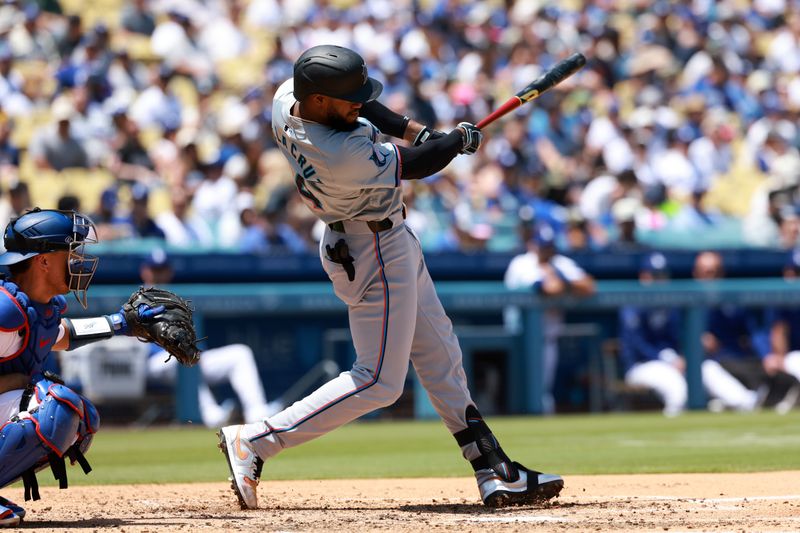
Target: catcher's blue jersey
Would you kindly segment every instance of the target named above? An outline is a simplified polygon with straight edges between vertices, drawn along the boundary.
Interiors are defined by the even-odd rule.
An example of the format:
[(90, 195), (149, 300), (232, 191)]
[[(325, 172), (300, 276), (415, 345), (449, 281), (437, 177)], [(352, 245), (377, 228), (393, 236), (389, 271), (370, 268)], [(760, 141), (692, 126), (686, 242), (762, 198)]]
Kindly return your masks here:
[(41, 372), (48, 355), (57, 340), (62, 313), (66, 310), (66, 299), (59, 294), (46, 304), (35, 303), (13, 283), (0, 279), (0, 331), (18, 333), (22, 339), (22, 344), (17, 352), (0, 357), (0, 375), (15, 373), (33, 375)]

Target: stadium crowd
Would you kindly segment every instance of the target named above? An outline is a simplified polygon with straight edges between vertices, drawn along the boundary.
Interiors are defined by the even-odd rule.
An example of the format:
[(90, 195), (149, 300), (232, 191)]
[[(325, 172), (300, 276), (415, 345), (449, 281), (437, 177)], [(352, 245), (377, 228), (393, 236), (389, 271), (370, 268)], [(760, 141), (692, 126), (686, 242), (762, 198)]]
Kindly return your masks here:
[(313, 2), (309, 0), (100, 0), (5, 0), (0, 8), (0, 223), (32, 202), (79, 206), (95, 215), (106, 241), (142, 237), (164, 240), (169, 248), (217, 248), (249, 252), (313, 250), (318, 230), (293, 190), (292, 177), (276, 150), (270, 128), (271, 97), (278, 84), (291, 75), (293, 60), (307, 47), (326, 42), (354, 48), (366, 58), (371, 73), (385, 84), (382, 100), (392, 108), (445, 131), (461, 120), (476, 121), (562, 57), (581, 50), (590, 61), (580, 74), (490, 128), (479, 157), (461, 158), (424, 184), (406, 184), (409, 219), (427, 250), (522, 250), (517, 220), (545, 221), (554, 228), (561, 250), (683, 245), (775, 246), (793, 248), (800, 234), (797, 189), (800, 178), (800, 136), (797, 128), (800, 94), (800, 2), (791, 0), (531, 2), (523, 1), (382, 0)]

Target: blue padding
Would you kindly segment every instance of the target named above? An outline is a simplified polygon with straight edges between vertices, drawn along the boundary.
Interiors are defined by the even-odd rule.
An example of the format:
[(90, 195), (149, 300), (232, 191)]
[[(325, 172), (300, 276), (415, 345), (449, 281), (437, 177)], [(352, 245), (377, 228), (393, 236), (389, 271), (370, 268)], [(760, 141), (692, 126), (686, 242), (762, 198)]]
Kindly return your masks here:
[(74, 443), (84, 412), (82, 399), (79, 395), (64, 385), (57, 384), (50, 386), (48, 395), (31, 416), (38, 421), (40, 436), (45, 439), (51, 450), (55, 452), (60, 456)]
[(15, 422), (8, 422), (0, 428), (0, 488), (18, 480), (23, 473), (32, 467), (42, 463), (46, 464), (47, 457), (51, 450), (41, 440), (36, 431), (36, 424), (31, 418)]
[(15, 298), (11, 297), (8, 292), (4, 290), (0, 290), (0, 324), (5, 331), (13, 331), (18, 330), (25, 325), (27, 317), (25, 311), (21, 309), (20, 305)]
[(95, 433), (99, 430), (100, 424), (100, 417), (97, 408), (85, 397), (81, 396), (84, 407), (84, 424), (81, 426), (80, 431), (82, 436)]

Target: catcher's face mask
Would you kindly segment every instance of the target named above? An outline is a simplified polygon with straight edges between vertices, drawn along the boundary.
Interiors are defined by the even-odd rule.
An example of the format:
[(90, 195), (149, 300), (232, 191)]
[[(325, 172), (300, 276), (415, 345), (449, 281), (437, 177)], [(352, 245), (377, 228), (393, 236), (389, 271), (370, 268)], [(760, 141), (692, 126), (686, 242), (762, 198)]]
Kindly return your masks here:
[(86, 244), (93, 244), (98, 242), (95, 226), (89, 218), (77, 213), (73, 213), (73, 232), (72, 239), (69, 245), (69, 250), (67, 276), (67, 284), (70, 290), (84, 309), (87, 307), (87, 291), (97, 267), (99, 258), (85, 253)]

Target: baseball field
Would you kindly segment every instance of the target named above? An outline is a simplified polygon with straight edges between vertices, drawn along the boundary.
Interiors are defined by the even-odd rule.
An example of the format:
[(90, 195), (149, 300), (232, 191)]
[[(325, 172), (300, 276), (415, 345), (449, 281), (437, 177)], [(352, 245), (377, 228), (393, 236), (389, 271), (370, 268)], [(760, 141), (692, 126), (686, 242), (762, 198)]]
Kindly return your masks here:
[[(291, 449), (265, 464), (260, 493), (261, 510), (240, 511), (226, 481), (228, 473), (213, 431), (202, 428), (180, 427), (142, 430), (103, 428), (88, 456), (95, 470), (88, 476), (71, 467), (70, 490), (60, 492), (47, 469), (39, 474), (42, 500), (28, 503), (25, 528), (52, 531), (85, 531), (115, 530), (136, 532), (213, 530), (246, 531), (416, 531), (427, 529), (462, 531), (585, 530), (690, 531), (797, 531), (800, 526), (800, 411), (781, 416), (775, 414), (693, 413), (669, 420), (658, 414), (493, 418), (488, 421), (511, 456), (527, 466), (564, 475), (566, 487), (557, 501), (536, 507), (490, 510), (479, 504), (476, 486), (451, 437), (439, 422), (356, 422), (299, 448)], [(2, 493), (21, 504), (22, 485), (14, 485)]]

